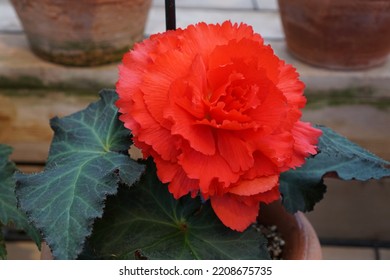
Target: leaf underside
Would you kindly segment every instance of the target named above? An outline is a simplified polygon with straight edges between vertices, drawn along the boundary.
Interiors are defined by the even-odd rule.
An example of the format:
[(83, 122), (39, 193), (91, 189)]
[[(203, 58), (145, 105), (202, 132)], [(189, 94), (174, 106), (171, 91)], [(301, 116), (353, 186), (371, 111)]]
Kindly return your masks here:
[[(12, 225), (18, 229), (26, 231), (29, 235), (36, 243), (40, 248), (40, 235), (38, 231), (29, 223), (26, 216), (17, 206), (17, 201), (15, 193), (15, 185), (14, 174), (16, 170), (15, 164), (8, 160), (9, 156), (12, 152), (11, 148), (5, 145), (0, 145), (0, 224), (7, 225)], [(0, 230), (0, 258), (6, 258), (6, 252), (4, 244), (1, 242), (4, 241)]]
[(128, 259), (268, 259), (269, 257), (266, 247), (266, 240), (255, 229), (251, 227), (242, 233), (231, 230), (223, 225), (215, 215), (209, 203), (203, 204), (200, 199), (187, 196), (176, 201), (168, 191), (167, 186), (161, 183), (156, 176), (153, 163), (148, 161), (147, 171), (140, 181), (130, 189), (120, 187), (118, 195), (108, 198), (103, 218), (95, 223), (93, 233), (88, 242), (87, 250), (83, 253), (82, 258)]
[(323, 176), (329, 173), (337, 173), (338, 177), (343, 180), (349, 180), (354, 179), (363, 181), (371, 179), (379, 179), (383, 177), (390, 176), (389, 162), (382, 159), (369, 152), (328, 128), (321, 126), (317, 127), (322, 130), (323, 134), (320, 138), (318, 146), (320, 152), (315, 156), (307, 159), (305, 164), (301, 167), (295, 170), (291, 170), (281, 174), (280, 188), (283, 199), (283, 204), (288, 211), (292, 213), (299, 211), (309, 211), (313, 210), (315, 204), (322, 199), (327, 187), (323, 184)]
[(29, 217), (41, 231), (53, 254), (55, 259), (75, 259), (82, 250), (86, 237), (90, 235), (95, 218), (102, 216), (106, 195), (116, 194), (119, 182), (130, 186), (138, 180), (144, 170), (144, 166), (130, 159), (127, 152), (131, 144), (130, 133), (118, 119), (117, 109), (114, 104), (117, 98), (114, 90), (104, 90), (100, 93), (101, 99), (79, 112), (63, 118), (55, 118), (51, 120), (51, 126), (54, 131), (54, 135), (46, 167), (43, 172), (35, 174), (17, 174), (17, 195), (22, 209), (28, 213)]

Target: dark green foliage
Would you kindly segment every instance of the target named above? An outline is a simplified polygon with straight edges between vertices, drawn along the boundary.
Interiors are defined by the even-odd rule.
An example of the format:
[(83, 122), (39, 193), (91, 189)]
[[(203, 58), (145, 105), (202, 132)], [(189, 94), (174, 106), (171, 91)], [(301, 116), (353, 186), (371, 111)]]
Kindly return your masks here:
[[(15, 164), (8, 160), (8, 156), (13, 152), (11, 148), (5, 145), (0, 145), (0, 228), (1, 230), (1, 224), (6, 225), (12, 225), (19, 229), (25, 230), (36, 243), (40, 248), (40, 236), (38, 232), (34, 227), (30, 225), (25, 214), (17, 208), (17, 201), (15, 193), (15, 181), (13, 177), (16, 170)], [(6, 258), (6, 252), (2, 232), (0, 231), (0, 259)]]
[(286, 172), (281, 175), (281, 180), (280, 187), (283, 198), (283, 204), (289, 212), (304, 211), (311, 211), (316, 203), (322, 199), (327, 187), (323, 183), (323, 176), (330, 173), (336, 173), (340, 179), (347, 180), (355, 179), (364, 181), (371, 179), (379, 179), (386, 176), (390, 176), (389, 163), (367, 151), (328, 128), (319, 126), (323, 132), (318, 145), (320, 152), (314, 157), (307, 159), (306, 163), (300, 168)]
[(28, 213), (29, 217), (41, 231), (46, 241), (51, 248), (56, 259), (75, 259), (81, 251), (86, 237), (91, 234), (93, 222), (98, 217), (102, 217), (105, 197), (116, 193), (118, 184), (123, 183), (131, 186), (136, 180), (137, 182), (145, 167), (130, 159), (127, 152), (131, 144), (131, 137), (129, 132), (117, 118), (117, 109), (114, 104), (117, 97), (114, 91), (106, 90), (101, 92), (101, 100), (81, 111), (61, 119), (57, 118), (52, 119), (51, 125), (55, 133), (51, 146), (47, 166), (43, 172), (36, 174), (17, 174), (17, 193), (22, 209)]
[(142, 258), (153, 259), (268, 259), (269, 257), (266, 247), (266, 240), (252, 226), (242, 233), (231, 230), (222, 224), (214, 213), (209, 203), (202, 204), (200, 199), (187, 196), (176, 201), (169, 192), (166, 185), (161, 183), (157, 178), (153, 163), (149, 161), (146, 173), (139, 182), (131, 188), (122, 187), (116, 196), (108, 198), (104, 217), (95, 223), (94, 231), (88, 243), (88, 250), (83, 254), (83, 258), (136, 259)]

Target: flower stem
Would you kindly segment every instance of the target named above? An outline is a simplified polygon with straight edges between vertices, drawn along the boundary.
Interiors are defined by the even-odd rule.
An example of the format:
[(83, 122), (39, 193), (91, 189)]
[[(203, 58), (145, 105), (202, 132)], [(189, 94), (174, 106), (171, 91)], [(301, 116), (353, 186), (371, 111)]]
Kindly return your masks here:
[(175, 30), (176, 28), (176, 21), (175, 4), (175, 0), (165, 0), (165, 7), (166, 25), (166, 30)]

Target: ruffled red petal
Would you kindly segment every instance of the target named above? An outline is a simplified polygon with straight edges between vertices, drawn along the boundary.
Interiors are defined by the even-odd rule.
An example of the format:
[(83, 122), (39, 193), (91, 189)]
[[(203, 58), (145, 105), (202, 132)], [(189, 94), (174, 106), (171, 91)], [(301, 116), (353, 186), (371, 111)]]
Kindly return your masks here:
[(234, 230), (240, 231), (244, 231), (249, 225), (255, 222), (259, 211), (259, 203), (253, 203), (251, 198), (239, 197), (235, 195), (227, 194), (223, 196), (212, 196), (210, 199), (211, 205), (215, 213), (222, 222), (226, 226)]
[(201, 193), (208, 193), (213, 180), (215, 179), (219, 182), (228, 185), (237, 182), (241, 174), (232, 172), (231, 168), (224, 158), (220, 154), (210, 155), (205, 155), (196, 151), (192, 149), (187, 149), (179, 158), (179, 163), (190, 179), (199, 179), (199, 185)]
[(249, 148), (246, 142), (240, 138), (238, 133), (223, 130), (219, 130), (217, 133), (218, 150), (220, 154), (230, 166), (232, 172), (236, 172), (245, 171), (252, 167), (254, 163), (254, 161), (251, 150)]
[(278, 186), (279, 175), (273, 175), (272, 176), (264, 177), (260, 177), (250, 180), (242, 180), (237, 184), (231, 188), (229, 188), (229, 193), (245, 196), (249, 196), (254, 195), (261, 193), (265, 193)]
[(180, 168), (173, 178), (168, 187), (170, 192), (174, 195), (175, 199), (177, 199), (189, 193), (193, 193), (194, 194), (198, 193), (199, 187), (199, 180), (190, 179), (188, 178), (186, 173), (181, 169)]
[(145, 157), (153, 156), (157, 167), (157, 173), (161, 181), (169, 184), (169, 189), (176, 199), (189, 193), (193, 196), (199, 193), (205, 198), (210, 198), (213, 209), (222, 222), (233, 229), (242, 231), (256, 219), (260, 202), (268, 203), (279, 198), (278, 181), (280, 173), (303, 164), (306, 158), (317, 153), (316, 146), (321, 132), (300, 120), (306, 100), (303, 94), (304, 86), (294, 68), (278, 58), (270, 46), (264, 45), (263, 39), (247, 24), (234, 24), (227, 21), (221, 24), (200, 23), (186, 28), (154, 35), (135, 46), (133, 50), (126, 54), (119, 69), (119, 80), (116, 86), (119, 98), (116, 103), (125, 126), (132, 130), (134, 144), (141, 149)]
[(292, 130), (292, 134), (294, 138), (294, 151), (291, 163), (290, 162), (289, 168), (299, 167), (304, 163), (306, 158), (310, 155), (314, 155), (317, 154), (317, 145), (319, 137), (322, 135), (322, 131), (319, 129), (313, 128), (309, 123), (298, 121), (294, 126)]

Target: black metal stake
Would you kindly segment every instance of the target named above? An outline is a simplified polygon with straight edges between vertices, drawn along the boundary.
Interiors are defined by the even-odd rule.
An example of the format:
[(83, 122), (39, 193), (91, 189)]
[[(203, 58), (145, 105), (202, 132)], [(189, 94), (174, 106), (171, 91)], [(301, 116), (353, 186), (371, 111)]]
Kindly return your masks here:
[(176, 28), (176, 21), (175, 4), (175, 0), (165, 0), (165, 8), (166, 26), (166, 30), (175, 30)]

